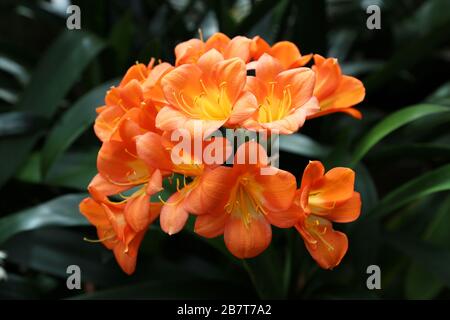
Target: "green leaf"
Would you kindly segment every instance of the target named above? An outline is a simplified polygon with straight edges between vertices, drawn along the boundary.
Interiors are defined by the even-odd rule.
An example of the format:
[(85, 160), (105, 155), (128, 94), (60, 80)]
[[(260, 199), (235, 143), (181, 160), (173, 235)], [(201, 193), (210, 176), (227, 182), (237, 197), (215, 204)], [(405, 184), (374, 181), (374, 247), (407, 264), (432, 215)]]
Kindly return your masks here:
[(89, 225), (88, 221), (78, 212), (78, 203), (87, 195), (81, 194), (69, 194), (54, 199), (36, 206), (7, 216), (0, 219), (0, 244), (4, 242), (16, 234), (26, 231), (47, 226), (72, 226)]
[(46, 121), (40, 117), (34, 115), (26, 112), (8, 112), (0, 114), (0, 138), (4, 138), (10, 136), (20, 135), (30, 133), (43, 128)]
[(309, 137), (301, 134), (293, 134), (291, 135), (284, 135), (280, 136), (280, 142), (279, 146), (281, 151), (289, 152), (290, 153), (300, 155), (312, 159), (318, 159), (323, 158), (330, 152), (330, 148), (322, 145)]
[(43, 184), (51, 186), (71, 188), (84, 191), (91, 180), (97, 172), (96, 165), (96, 161), (98, 149), (93, 150), (75, 151), (70, 151), (66, 153), (58, 160), (57, 160), (44, 179), (41, 172), (41, 153), (35, 153), (30, 156), (27, 162), (20, 171), (16, 177), (21, 181), (29, 183)]
[[(409, 299), (428, 299), (433, 298), (443, 289), (444, 285), (434, 276), (428, 276), (421, 266), (414, 263), (409, 269), (406, 278), (406, 294)], [(433, 219), (426, 229), (423, 239), (429, 243), (445, 248), (450, 249), (450, 234), (448, 231), (448, 227), (450, 224), (450, 195), (446, 199), (441, 205), (439, 209), (436, 213)]]
[(261, 299), (280, 299), (284, 297), (283, 276), (282, 267), (280, 263), (280, 259), (273, 247), (269, 247), (261, 254), (255, 258), (242, 260), (244, 267), (247, 271), (258, 294)]
[(412, 144), (407, 144), (398, 146), (396, 145), (384, 147), (371, 153), (371, 154), (367, 156), (367, 160), (376, 161), (391, 159), (411, 158), (418, 159), (431, 160), (435, 158), (443, 158), (450, 161), (450, 146), (442, 144), (432, 143), (414, 143)]
[(428, 172), (414, 179), (409, 181), (403, 185), (392, 191), (388, 194), (373, 208), (368, 216), (370, 218), (381, 218), (408, 203), (414, 200), (437, 192), (450, 190), (450, 163), (441, 167)]
[(278, 1), (268, 0), (257, 1), (252, 9), (249, 15), (244, 18), (239, 24), (236, 29), (235, 35), (242, 35), (247, 33), (261, 20), (279, 3)]
[(0, 70), (1, 70), (10, 74), (14, 76), (20, 84), (24, 85), (27, 84), (27, 83), (29, 79), (29, 75), (26, 69), (20, 64), (14, 60), (4, 55), (0, 55)]
[(441, 0), (426, 1), (418, 10), (417, 15), (410, 20), (416, 27), (414, 31), (405, 41), (405, 45), (401, 45), (400, 47), (392, 56), (378, 71), (373, 73), (364, 81), (366, 88), (370, 91), (378, 88), (383, 85), (403, 71), (414, 66), (431, 54), (438, 48), (447, 41), (450, 35), (450, 14), (448, 9), (448, 1)]
[(30, 83), (24, 92), (19, 103), (18, 110), (28, 111), (47, 118), (51, 118), (56, 110), (61, 100), (73, 85), (80, 77), (85, 68), (98, 54), (104, 48), (104, 43), (98, 37), (83, 31), (66, 31), (60, 35), (48, 50), (40, 61), (36, 69), (33, 73)]
[(92, 90), (80, 98), (58, 121), (49, 134), (42, 151), (42, 157), (41, 162), (43, 175), (45, 176), (53, 164), (70, 145), (94, 122), (96, 115), (95, 108), (103, 103), (106, 92), (110, 87), (116, 83), (116, 79), (101, 85)]
[[(104, 46), (103, 42), (96, 37), (88, 33), (81, 31), (67, 31), (62, 33), (43, 56), (36, 69), (29, 84), (25, 90), (17, 107), (21, 111), (29, 112), (49, 120), (55, 112), (61, 100), (78, 79), (85, 68), (97, 55)], [(42, 132), (36, 132), (31, 136), (21, 137), (0, 141), (0, 154), (2, 154), (0, 161), (0, 186), (4, 184), (17, 170), (31, 151)]]
[(405, 235), (393, 234), (387, 234), (383, 236), (387, 243), (391, 245), (411, 258), (413, 262), (422, 267), (426, 270), (425, 276), (433, 275), (442, 281), (445, 285), (450, 286), (450, 268), (447, 267), (450, 265), (450, 250), (435, 246), (416, 239), (413, 239)]
[(371, 148), (387, 135), (400, 127), (422, 117), (432, 114), (450, 112), (450, 108), (444, 106), (429, 104), (420, 104), (402, 109), (390, 115), (380, 122), (361, 138), (355, 148), (352, 163), (354, 165), (364, 157)]

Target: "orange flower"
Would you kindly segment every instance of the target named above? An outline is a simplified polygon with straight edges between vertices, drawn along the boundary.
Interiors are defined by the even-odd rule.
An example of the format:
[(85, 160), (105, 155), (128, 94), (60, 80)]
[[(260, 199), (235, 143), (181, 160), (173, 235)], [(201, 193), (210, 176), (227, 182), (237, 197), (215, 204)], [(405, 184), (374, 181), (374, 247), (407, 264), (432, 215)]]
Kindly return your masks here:
[[(269, 166), (267, 156), (264, 149), (257, 142), (247, 142), (236, 151), (233, 168), (221, 166), (211, 171), (208, 176), (203, 177), (206, 188), (202, 199), (203, 203), (211, 203), (215, 205), (206, 212), (197, 212), (198, 216), (195, 225), (195, 232), (207, 238), (215, 237), (224, 234), (225, 244), (232, 254), (239, 258), (250, 258), (259, 254), (267, 248), (271, 241), (272, 233), (270, 224), (283, 228), (292, 227), (298, 220), (297, 213), (284, 211), (291, 205), (294, 196), (296, 187), (296, 181), (294, 176), (288, 172)], [(255, 161), (251, 162), (252, 156)]]
[(146, 122), (150, 119), (146, 115), (144, 109), (134, 108), (126, 113), (117, 129), (118, 140), (105, 141), (99, 151), (97, 159), (97, 167), (100, 174), (110, 182), (118, 186), (126, 186), (131, 187), (142, 184), (147, 182), (155, 171), (155, 167), (149, 167), (143, 160), (138, 157), (136, 149), (136, 137), (148, 131)]
[[(215, 203), (206, 203), (202, 200), (205, 194), (212, 196), (215, 189), (223, 188), (220, 183), (214, 185), (210, 183), (205, 183), (210, 171), (224, 162), (229, 156), (231, 151), (228, 140), (221, 138), (217, 138), (206, 141), (202, 141), (201, 154), (196, 154), (195, 151), (194, 141), (191, 141), (191, 146), (190, 150), (180, 150), (179, 155), (172, 151), (176, 144), (164, 136), (159, 136), (153, 133), (148, 133), (137, 138), (137, 151), (140, 158), (144, 159), (149, 166), (158, 166), (163, 163), (161, 169), (185, 175), (181, 184), (179, 179), (176, 180), (176, 192), (171, 195), (167, 201), (164, 201), (164, 205), (161, 211), (160, 222), (162, 230), (170, 235), (178, 233), (185, 225), (190, 213), (205, 212), (213, 208)], [(215, 155), (216, 162), (212, 163), (205, 161), (204, 156), (211, 154)], [(210, 150), (210, 153), (204, 155), (203, 150)], [(191, 181), (187, 183), (186, 177), (192, 177)]]
[[(102, 242), (108, 249), (113, 250), (116, 259), (122, 270), (128, 274), (132, 274), (135, 269), (138, 250), (145, 233), (146, 229), (137, 231), (132, 228), (124, 215), (124, 211), (128, 205), (123, 203), (119, 204), (107, 204), (99, 202), (91, 198), (85, 198), (79, 205), (80, 212), (96, 227), (99, 239), (92, 242)], [(148, 202), (144, 212), (147, 217), (148, 224), (155, 220), (159, 213), (161, 205), (159, 203), (151, 204)]]
[(300, 219), (295, 226), (303, 238), (306, 246), (310, 254), (323, 269), (331, 269), (335, 267), (340, 263), (346, 252), (348, 247), (348, 240), (345, 234), (341, 232), (333, 230), (331, 222), (337, 222), (342, 223), (354, 221), (359, 217), (361, 206), (360, 194), (354, 191), (354, 173), (351, 169), (342, 167), (334, 168), (326, 173), (322, 164), (318, 161), (311, 161), (305, 169), (300, 188), (297, 192), (292, 206), (287, 212), (297, 212)]
[(162, 80), (162, 86), (169, 105), (161, 109), (156, 118), (156, 125), (160, 130), (171, 131), (183, 128), (195, 134), (197, 126), (203, 134), (213, 132), (223, 125), (228, 126), (233, 126), (241, 122), (255, 112), (257, 106), (255, 97), (244, 89), (246, 78), (245, 64), (239, 58), (225, 59), (217, 50), (212, 49), (200, 57), (196, 64), (184, 64), (169, 72)]
[(361, 102), (365, 96), (365, 88), (361, 81), (351, 76), (342, 75), (337, 59), (333, 58), (325, 58), (315, 53), (314, 58), (315, 65), (311, 68), (316, 72), (316, 84), (314, 90), (314, 96), (316, 96), (320, 104), (320, 112), (308, 116), (308, 119), (317, 117), (336, 112), (343, 112), (348, 114), (355, 118), (359, 119), (363, 118), (361, 112), (351, 107)]
[[(137, 108), (144, 109), (147, 117), (154, 119), (158, 110), (166, 103), (160, 84), (161, 78), (174, 67), (167, 63), (162, 63), (153, 68), (153, 58), (148, 66), (141, 64), (136, 64), (129, 69), (124, 77), (118, 87), (114, 87), (109, 90), (106, 95), (105, 100), (106, 105), (101, 107), (97, 108), (98, 116), (95, 122), (94, 129), (96, 134), (101, 141), (107, 141), (113, 139), (118, 139), (117, 129), (123, 117), (130, 109)], [(153, 126), (152, 130), (156, 130)]]
[(252, 40), (250, 47), (250, 50), (252, 59), (257, 60), (265, 53), (270, 55), (278, 60), (282, 65), (284, 70), (288, 69), (301, 67), (307, 64), (311, 58), (312, 54), (302, 56), (300, 51), (294, 43), (287, 41), (283, 41), (275, 43), (272, 47), (263, 39), (259, 36), (255, 36)]
[(240, 58), (244, 63), (248, 61), (250, 57), (250, 48), (251, 40), (245, 37), (237, 36), (231, 39), (222, 33), (215, 33), (205, 42), (200, 39), (192, 39), (178, 44), (175, 48), (176, 62), (176, 66), (188, 63), (196, 63), (199, 58), (205, 53), (212, 49), (214, 49), (221, 53), (225, 59), (236, 58)]
[(256, 77), (249, 76), (247, 80), (247, 89), (256, 96), (259, 106), (258, 111), (254, 113), (252, 117), (243, 122), (242, 126), (248, 129), (255, 130), (276, 130), (282, 134), (290, 134), (296, 131), (304, 124), (306, 117), (319, 110), (316, 98), (313, 97), (313, 91), (315, 78), (314, 73), (310, 68), (297, 68), (284, 71), (284, 69), (280, 61), (267, 54), (263, 54), (256, 63)]

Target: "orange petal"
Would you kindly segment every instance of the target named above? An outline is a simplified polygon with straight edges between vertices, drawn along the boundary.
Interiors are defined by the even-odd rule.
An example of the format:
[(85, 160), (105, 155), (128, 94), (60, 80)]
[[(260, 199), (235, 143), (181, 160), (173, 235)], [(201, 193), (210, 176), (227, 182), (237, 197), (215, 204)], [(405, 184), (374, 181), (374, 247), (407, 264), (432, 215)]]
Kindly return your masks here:
[(338, 63), (336, 59), (332, 58), (326, 59), (319, 55), (315, 53), (314, 58), (315, 64), (312, 68), (316, 75), (316, 81), (314, 91), (314, 95), (318, 98), (320, 102), (325, 99), (332, 95), (338, 86), (341, 78), (341, 71)]
[(310, 192), (309, 201), (310, 206), (320, 205), (324, 203), (342, 201), (347, 200), (353, 196), (355, 175), (354, 171), (349, 168), (338, 167), (330, 170), (319, 180), (312, 184)]
[(150, 218), (150, 202), (149, 195), (144, 193), (142, 194), (128, 199), (126, 207), (124, 212), (126, 221), (134, 231), (138, 232), (147, 229), (150, 223), (151, 223)]
[(204, 51), (204, 44), (201, 40), (197, 39), (193, 39), (186, 41), (179, 44), (175, 47), (176, 66), (187, 63), (192, 63), (196, 62), (198, 58)]
[(338, 109), (347, 108), (359, 103), (364, 99), (365, 95), (365, 90), (364, 86), (361, 81), (353, 77), (343, 75), (341, 78), (337, 87), (331, 95), (320, 101), (321, 107), (322, 110), (333, 109)]
[(205, 136), (209, 135), (220, 128), (228, 119), (220, 120), (213, 120), (193, 119), (181, 112), (170, 107), (163, 107), (159, 112), (156, 118), (156, 124), (159, 129), (167, 131), (173, 131), (181, 128), (188, 131), (192, 136), (200, 135)]
[(123, 271), (129, 275), (135, 272), (138, 250), (140, 245), (144, 237), (145, 232), (141, 232), (136, 234), (133, 239), (127, 247), (122, 243), (118, 243), (113, 250), (116, 260)]
[(195, 97), (201, 94), (203, 90), (200, 81), (202, 75), (202, 71), (197, 65), (191, 64), (186, 64), (176, 68), (169, 72), (162, 78), (161, 83), (165, 97), (172, 107), (182, 110), (185, 106), (181, 105), (182, 101), (180, 94), (183, 93), (183, 100), (189, 105), (193, 105), (193, 101)]
[(254, 141), (250, 141), (240, 145), (236, 152), (233, 163), (234, 165), (233, 169), (247, 171), (249, 167), (266, 167), (269, 162), (266, 150), (258, 143)]
[(142, 89), (140, 83), (136, 80), (132, 80), (123, 87), (119, 88), (120, 98), (121, 96), (122, 101), (122, 105), (127, 109), (135, 108), (139, 108), (140, 107), (142, 102), (143, 102), (143, 94)]
[(270, 46), (265, 40), (258, 36), (255, 36), (252, 40), (250, 47), (251, 57), (256, 60), (260, 58), (262, 54), (267, 53), (269, 52), (270, 48)]
[[(291, 134), (299, 130), (304, 124), (308, 114), (312, 114), (318, 111), (319, 108), (316, 97), (312, 97), (311, 99), (302, 106), (294, 110), (289, 114), (283, 118), (279, 120), (274, 121), (265, 123), (260, 123), (259, 126), (264, 129), (273, 132), (280, 134)], [(243, 126), (251, 129), (251, 126), (247, 123), (244, 122)]]
[(302, 68), (291, 69), (286, 71), (282, 72), (276, 76), (275, 80), (277, 84), (275, 87), (276, 96), (283, 97), (284, 89), (289, 88), (292, 100), (291, 104), (293, 108), (299, 107), (303, 105), (310, 100), (313, 95), (314, 86), (315, 80), (315, 74), (311, 69), (302, 67)]
[(224, 233), (225, 224), (229, 216), (222, 209), (222, 212), (216, 213), (206, 214), (197, 216), (195, 223), (194, 231), (201, 236), (208, 238), (213, 238), (218, 236)]
[(209, 74), (213, 69), (214, 65), (224, 60), (224, 59), (221, 53), (215, 49), (211, 49), (204, 54), (198, 59), (197, 64), (200, 68), (204, 74)]
[(250, 57), (250, 50), (251, 40), (245, 37), (241, 36), (236, 36), (229, 42), (223, 54), (226, 59), (234, 58), (238, 58), (244, 62), (247, 63)]
[(291, 207), (286, 210), (282, 211), (272, 212), (274, 211), (268, 211), (266, 217), (269, 222), (273, 225), (280, 228), (288, 228), (292, 227), (299, 222), (300, 217), (301, 213), (301, 209), (296, 205), (292, 204)]
[(106, 214), (102, 206), (92, 198), (84, 198), (79, 205), (79, 210), (86, 218), (90, 223), (96, 226), (103, 227), (109, 226), (110, 224)]
[(161, 136), (152, 132), (149, 132), (136, 138), (136, 145), (137, 153), (139, 158), (146, 162), (149, 167), (156, 168), (165, 171), (171, 171), (173, 168), (172, 162), (170, 156), (170, 151), (166, 150), (164, 146), (163, 139)]
[(306, 219), (305, 224), (298, 224), (296, 227), (304, 238), (305, 245), (310, 254), (319, 265), (321, 267), (325, 269), (332, 269), (340, 263), (348, 248), (348, 240), (345, 234), (341, 232), (333, 230), (332, 225), (328, 220), (311, 215)]
[(241, 93), (245, 85), (246, 79), (246, 68), (244, 63), (241, 59), (237, 58), (233, 58), (231, 59), (225, 60), (216, 64), (214, 68), (213, 77), (216, 81), (216, 82), (219, 87), (222, 83), (226, 83), (226, 91), (230, 102), (234, 103)]
[(274, 81), (276, 76), (283, 71), (283, 66), (278, 60), (267, 54), (263, 54), (259, 59), (256, 65), (255, 73), (256, 71), (256, 77), (265, 83), (269, 83)]
[(321, 162), (319, 161), (310, 161), (308, 165), (306, 167), (304, 171), (301, 184), (301, 188), (312, 185), (312, 183), (313, 183), (323, 177), (324, 173), (325, 173), (325, 169)]
[(184, 204), (185, 210), (193, 214), (201, 215), (202, 214), (208, 214), (217, 210), (221, 205), (223, 210), (224, 203), (234, 182), (234, 177), (232, 173), (232, 168), (221, 166), (206, 172), (199, 178), (198, 184), (188, 195)]
[(118, 194), (130, 188), (130, 186), (122, 186), (116, 185), (110, 182), (101, 175), (97, 174), (91, 181), (88, 186), (88, 190), (94, 199), (100, 202), (108, 202), (108, 196)]
[(243, 92), (234, 105), (232, 110), (231, 115), (227, 123), (231, 125), (238, 124), (243, 121), (250, 117), (256, 111), (258, 107), (257, 101), (255, 97), (252, 93), (248, 92)]
[(251, 92), (256, 98), (259, 103), (262, 103), (264, 100), (268, 95), (268, 86), (260, 79), (256, 77), (252, 76), (248, 76), (247, 78), (246, 85), (245, 89)]
[(334, 207), (334, 208), (326, 212), (326, 218), (330, 220), (335, 222), (344, 223), (351, 222), (355, 220), (359, 217), (361, 210), (361, 198), (359, 192), (354, 192), (352, 197), (349, 199), (341, 202), (337, 202)]
[(129, 82), (133, 80), (144, 81), (148, 74), (148, 71), (147, 66), (141, 63), (132, 66), (129, 68), (120, 83), (120, 87), (122, 87), (126, 86)]
[[(288, 209), (292, 204), (296, 190), (296, 179), (290, 172), (272, 167), (269, 173), (268, 169), (264, 174), (255, 175), (253, 184), (254, 182), (259, 186), (251, 189), (257, 194), (261, 202), (262, 206), (270, 211), (283, 211)], [(258, 187), (262, 190), (258, 192)]]
[(160, 222), (162, 230), (170, 235), (177, 233), (182, 230), (189, 216), (188, 212), (184, 208), (184, 194), (181, 192), (176, 192), (169, 198), (162, 208), (160, 216)]
[(274, 57), (280, 61), (284, 69), (290, 68), (295, 62), (301, 58), (301, 55), (299, 50), (295, 44), (291, 42), (287, 41), (281, 41), (273, 45), (270, 51), (270, 55)]
[(138, 183), (142, 183), (142, 180), (149, 176), (148, 166), (141, 160), (137, 158), (137, 155), (131, 153), (122, 142), (112, 141), (104, 142), (101, 148), (100, 148), (97, 160), (97, 167), (100, 174), (108, 180), (119, 185), (132, 185)]
[(255, 257), (264, 251), (269, 245), (271, 241), (272, 233), (270, 225), (263, 216), (256, 216), (246, 225), (241, 218), (230, 216), (224, 228), (224, 237), (225, 243), (229, 251), (235, 256), (242, 259)]
[(95, 121), (94, 128), (95, 133), (102, 142), (110, 140), (114, 134), (117, 130), (117, 126), (121, 117), (126, 113), (121, 107), (117, 106), (111, 106), (103, 110), (97, 117)]
[(206, 41), (205, 46), (205, 51), (207, 51), (214, 48), (215, 49), (220, 52), (223, 53), (227, 47), (230, 41), (230, 38), (224, 34), (219, 32), (218, 32), (216, 33), (215, 33)]

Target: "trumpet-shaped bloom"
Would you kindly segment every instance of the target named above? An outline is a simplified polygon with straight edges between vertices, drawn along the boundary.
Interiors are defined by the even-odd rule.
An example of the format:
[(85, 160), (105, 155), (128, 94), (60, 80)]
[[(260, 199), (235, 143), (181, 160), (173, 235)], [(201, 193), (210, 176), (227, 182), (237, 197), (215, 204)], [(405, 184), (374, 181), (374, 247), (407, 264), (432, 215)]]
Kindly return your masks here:
[[(147, 118), (154, 120), (158, 111), (162, 105), (166, 104), (160, 83), (162, 77), (174, 67), (167, 63), (161, 63), (153, 68), (153, 59), (148, 66), (141, 64), (136, 64), (130, 68), (122, 80), (118, 87), (111, 88), (107, 93), (105, 99), (105, 105), (97, 109), (98, 115), (95, 122), (94, 129), (96, 134), (101, 141), (117, 140), (119, 139), (117, 130), (123, 118), (130, 109), (137, 108), (143, 109)], [(155, 130), (154, 126), (148, 129)]]
[[(208, 141), (204, 141), (200, 149), (202, 153), (196, 154), (193, 140), (189, 149), (175, 153), (173, 149), (176, 144), (164, 136), (159, 136), (153, 133), (148, 133), (137, 138), (137, 151), (140, 157), (145, 160), (148, 165), (157, 167), (163, 164), (162, 170), (171, 171), (185, 176), (180, 184), (180, 179), (176, 179), (176, 192), (171, 195), (167, 201), (164, 201), (164, 205), (161, 211), (160, 222), (162, 230), (171, 235), (179, 232), (184, 226), (190, 213), (205, 212), (214, 207), (215, 203), (202, 201), (206, 195), (211, 196), (215, 194), (216, 190), (222, 188), (220, 181), (210, 182), (205, 182), (212, 169), (220, 165), (227, 159), (231, 152), (228, 140), (221, 138), (212, 139)], [(216, 162), (212, 162), (206, 161), (205, 157), (211, 154), (215, 154)], [(187, 183), (186, 176), (192, 179)], [(203, 153), (209, 148), (210, 153)]]
[(365, 88), (361, 81), (353, 77), (342, 74), (340, 66), (335, 58), (325, 58), (315, 53), (314, 58), (314, 65), (312, 68), (316, 74), (316, 84), (314, 90), (314, 95), (319, 101), (321, 111), (308, 116), (308, 118), (313, 118), (336, 112), (343, 112), (348, 114), (355, 118), (359, 119), (363, 118), (361, 112), (352, 107), (362, 101), (365, 96)]
[(305, 169), (300, 188), (297, 192), (292, 206), (287, 212), (297, 212), (299, 220), (295, 227), (299, 231), (310, 254), (322, 268), (331, 269), (335, 267), (340, 263), (348, 248), (348, 240), (345, 234), (341, 232), (333, 230), (332, 222), (337, 222), (342, 223), (354, 221), (359, 217), (361, 206), (360, 194), (354, 191), (354, 173), (351, 169), (338, 167), (326, 172), (322, 164), (318, 161), (311, 161)]
[(214, 49), (221, 53), (225, 59), (237, 58), (241, 59), (244, 63), (248, 61), (250, 57), (250, 50), (251, 40), (242, 36), (237, 36), (232, 39), (222, 33), (215, 33), (205, 42), (199, 39), (193, 39), (180, 43), (175, 47), (176, 65), (177, 66), (188, 63), (196, 63), (202, 55), (212, 49)]
[(295, 212), (286, 212), (291, 203), (295, 193), (296, 185), (295, 177), (288, 172), (268, 166), (268, 160), (264, 149), (257, 142), (249, 142), (244, 144), (236, 151), (233, 168), (221, 166), (215, 169), (204, 177), (204, 184), (213, 189), (203, 194), (203, 201), (216, 204), (206, 212), (199, 212), (195, 225), (195, 232), (209, 238), (224, 234), (225, 244), (232, 254), (239, 258), (250, 258), (259, 254), (267, 248), (271, 241), (272, 234), (271, 224), (282, 228), (291, 227), (297, 222), (298, 218)]
[(247, 88), (251, 93), (255, 95), (258, 102), (258, 110), (249, 118), (242, 123), (242, 126), (251, 130), (275, 130), (282, 134), (290, 134), (296, 131), (304, 124), (306, 117), (313, 114), (319, 110), (316, 98), (313, 97), (314, 82), (315, 80), (314, 72), (308, 68), (297, 68), (284, 71), (284, 69), (280, 61), (267, 54), (263, 54), (256, 64), (256, 77), (249, 76), (247, 80)]
[[(80, 212), (97, 228), (97, 232), (99, 239), (93, 241), (103, 243), (108, 249), (112, 250), (118, 263), (124, 272), (131, 275), (135, 269), (138, 250), (145, 233), (145, 229), (138, 231), (134, 230), (127, 221), (124, 211), (129, 204), (117, 204), (115, 205), (102, 203), (90, 198), (85, 198), (79, 205)], [(152, 204), (148, 203), (143, 213), (147, 216), (147, 227), (158, 215), (161, 207), (159, 203)]]
[(161, 109), (156, 118), (156, 124), (159, 129), (167, 131), (172, 131), (180, 128), (184, 128), (194, 134), (199, 131), (203, 134), (213, 132), (223, 125), (228, 126), (233, 126), (243, 121), (256, 111), (257, 106), (255, 97), (244, 89), (246, 81), (246, 73), (245, 64), (239, 58), (225, 59), (217, 50), (212, 49), (200, 57), (196, 64), (184, 64), (170, 72), (161, 80), (164, 93), (169, 105)]
[(265, 40), (258, 36), (255, 36), (252, 40), (250, 47), (250, 50), (252, 59), (257, 60), (264, 54), (268, 54), (273, 57), (277, 59), (283, 67), (284, 70), (301, 67), (307, 64), (312, 58), (312, 54), (305, 55), (301, 55), (300, 51), (294, 43), (287, 41), (281, 41), (276, 43), (271, 47)]

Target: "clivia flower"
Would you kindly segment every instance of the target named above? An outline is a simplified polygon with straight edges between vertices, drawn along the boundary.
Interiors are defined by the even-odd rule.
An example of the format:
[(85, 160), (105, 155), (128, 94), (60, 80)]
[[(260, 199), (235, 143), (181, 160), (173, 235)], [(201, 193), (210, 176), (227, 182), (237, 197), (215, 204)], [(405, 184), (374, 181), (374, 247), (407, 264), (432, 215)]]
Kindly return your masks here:
[(340, 66), (335, 58), (325, 58), (315, 53), (314, 58), (314, 64), (312, 68), (316, 75), (316, 82), (314, 90), (314, 95), (319, 100), (320, 106), (320, 112), (309, 115), (308, 119), (314, 118), (328, 114), (338, 112), (344, 112), (357, 119), (361, 119), (362, 115), (360, 111), (352, 107), (362, 101), (365, 96), (365, 89), (361, 81), (353, 77), (342, 74)]
[(195, 135), (195, 126), (201, 127), (201, 133), (211, 133), (223, 126), (232, 127), (237, 125), (255, 112), (257, 105), (255, 97), (249, 92), (244, 90), (247, 76), (244, 62), (240, 58), (225, 59), (216, 49), (212, 49), (199, 58), (196, 64), (184, 64), (169, 72), (161, 81), (165, 96), (169, 105), (161, 109), (156, 118), (156, 125), (160, 130), (171, 131), (181, 128), (188, 130)]
[(303, 238), (306, 247), (310, 254), (322, 268), (331, 269), (335, 267), (340, 263), (348, 248), (348, 240), (345, 234), (341, 232), (333, 230), (332, 222), (345, 223), (354, 221), (360, 216), (361, 204), (360, 194), (354, 191), (354, 181), (355, 175), (352, 169), (338, 167), (326, 172), (320, 161), (311, 161), (307, 166), (304, 171), (300, 189), (298, 190), (292, 206), (288, 212), (297, 211), (299, 217), (299, 221), (295, 226)]
[(239, 147), (234, 158), (234, 164), (232, 168), (222, 166), (214, 169), (212, 173), (204, 178), (204, 183), (211, 188), (210, 192), (204, 194), (203, 201), (215, 204), (214, 210), (198, 215), (195, 225), (195, 232), (205, 237), (210, 238), (224, 234), (225, 244), (232, 254), (239, 258), (249, 258), (257, 256), (269, 246), (272, 236), (271, 225), (285, 228), (294, 226), (298, 219), (295, 212), (286, 212), (292, 202), (295, 194), (296, 184), (295, 178), (291, 173), (269, 166), (266, 152), (257, 142), (247, 142)]
[(259, 58), (255, 66), (256, 76), (248, 76), (247, 81), (247, 88), (251, 93), (255, 95), (258, 102), (258, 110), (249, 118), (242, 123), (242, 127), (252, 130), (258, 130), (262, 129), (271, 131), (275, 130), (281, 134), (290, 134), (296, 132), (304, 123), (307, 116), (312, 115), (319, 110), (317, 99), (313, 96), (315, 77), (314, 72), (308, 68), (297, 68), (286, 70), (285, 71), (280, 61), (265, 53)]
[[(335, 112), (345, 112), (357, 118), (362, 116), (353, 106), (363, 100), (365, 92), (362, 83), (355, 78), (343, 75), (335, 59), (315, 55), (313, 68), (305, 67), (312, 55), (302, 55), (296, 45), (284, 40), (271, 46), (260, 37), (249, 38), (238, 36), (231, 39), (222, 33), (216, 33), (207, 40), (192, 39), (177, 45), (175, 49), (175, 66), (165, 62), (133, 65), (127, 72), (118, 86), (110, 89), (106, 94), (104, 106), (98, 108), (94, 130), (102, 144), (97, 157), (98, 173), (88, 186), (89, 196), (80, 203), (80, 211), (96, 227), (99, 239), (89, 241), (100, 242), (113, 251), (118, 264), (129, 275), (136, 269), (138, 249), (151, 223), (159, 218), (161, 229), (172, 236), (183, 229), (190, 215), (195, 217), (194, 231), (201, 236), (211, 238), (223, 235), (226, 247), (237, 258), (252, 258), (263, 252), (271, 243), (273, 226), (280, 228), (296, 228), (303, 238), (307, 249), (322, 268), (331, 269), (338, 265), (347, 251), (348, 243), (346, 235), (332, 229), (332, 222), (349, 222), (358, 218), (361, 205), (360, 194), (354, 191), (354, 172), (347, 168), (335, 168), (325, 173), (321, 162), (313, 161), (306, 167), (299, 190), (294, 174), (271, 166), (264, 148), (254, 140), (242, 144), (237, 150), (231, 166), (223, 165), (230, 156), (234, 142), (215, 135), (216, 130), (225, 128), (232, 130), (243, 128), (270, 136), (274, 133), (292, 134), (304, 125), (305, 120)], [(158, 195), (163, 189), (163, 180), (176, 185), (176, 190), (165, 201)]]

